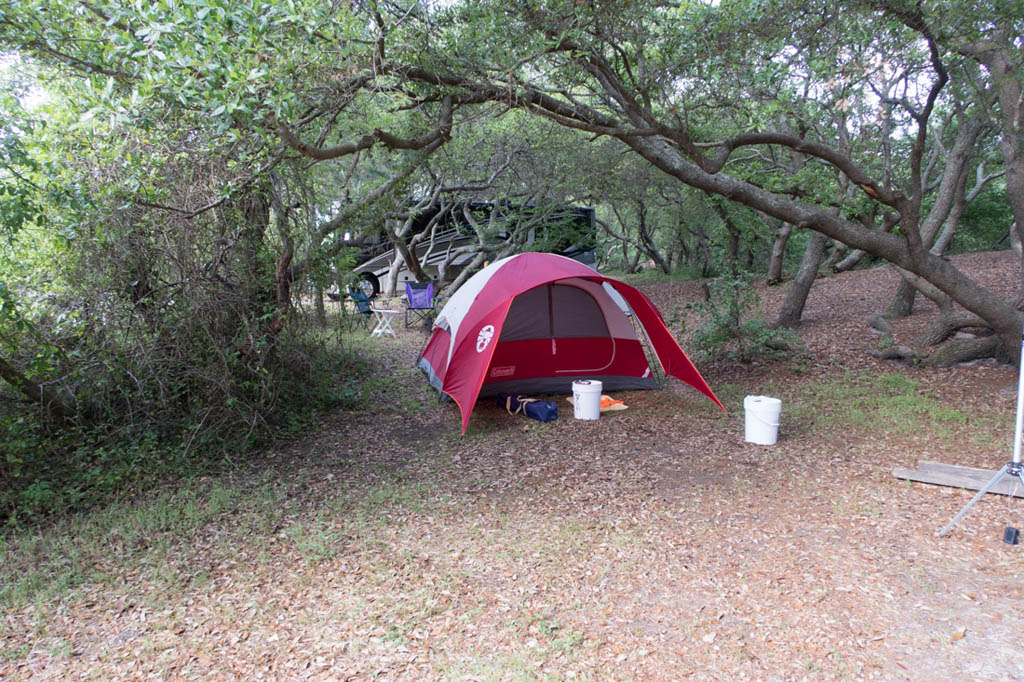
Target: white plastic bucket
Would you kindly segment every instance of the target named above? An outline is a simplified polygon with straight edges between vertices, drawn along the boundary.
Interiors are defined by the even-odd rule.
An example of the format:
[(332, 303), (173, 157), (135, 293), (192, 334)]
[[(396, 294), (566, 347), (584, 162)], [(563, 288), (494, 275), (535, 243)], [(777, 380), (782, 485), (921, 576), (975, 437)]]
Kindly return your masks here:
[(572, 385), (573, 395), (574, 418), (585, 420), (595, 420), (599, 418), (602, 389), (601, 381), (586, 380), (574, 381)]
[(761, 445), (774, 445), (777, 441), (778, 432), (781, 410), (781, 399), (765, 396), (746, 396), (744, 400), (745, 418), (745, 441)]

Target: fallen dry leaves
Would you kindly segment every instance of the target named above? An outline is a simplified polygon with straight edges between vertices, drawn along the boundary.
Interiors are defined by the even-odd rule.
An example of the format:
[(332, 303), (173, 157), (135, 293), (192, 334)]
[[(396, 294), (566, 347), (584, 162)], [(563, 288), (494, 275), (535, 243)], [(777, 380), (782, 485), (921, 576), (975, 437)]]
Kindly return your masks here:
[[(569, 410), (554, 424), (537, 424), (481, 403), (464, 438), (453, 405), (436, 405), (412, 362), (424, 339), (414, 331), (374, 342), (395, 377), (363, 413), (329, 416), (320, 431), (231, 476), (240, 489), (254, 491), (270, 479), (277, 495), (265, 524), (241, 507), (183, 541), (181, 565), (105, 567), (107, 577), (53, 600), (37, 600), (3, 613), (0, 658), (1, 679), (640, 680), (1001, 680), (1024, 679), (1019, 644), (1024, 616), (1021, 549), (1001, 543), (1003, 525), (1024, 525), (1022, 502), (992, 498), (976, 506), (948, 539), (934, 534), (970, 498), (970, 493), (896, 481), (888, 471), (926, 459), (996, 468), (1006, 458), (1004, 441), (974, 442), (970, 433), (1005, 420), (1012, 432), (1014, 371), (993, 365), (924, 371), (885, 366), (864, 352), (877, 342), (865, 319), (884, 306), (896, 276), (883, 269), (824, 279), (815, 284), (802, 333), (810, 353), (799, 372), (790, 364), (707, 367), (706, 378), (730, 400), (726, 415), (676, 381), (660, 392), (629, 393), (629, 410), (586, 422), (572, 420)], [(948, 439), (927, 430), (888, 432), (868, 423), (856, 428), (839, 418), (844, 405), (814, 403), (803, 388), (863, 370), (906, 372), (925, 389), (971, 417)], [(743, 443), (742, 395), (772, 390), (784, 397), (782, 438), (773, 448)], [(996, 287), (1011, 279), (1012, 257), (979, 253), (956, 261)], [(683, 282), (645, 286), (662, 309), (699, 296), (698, 285)], [(910, 340), (935, 311), (922, 301), (917, 316), (895, 322), (897, 338)], [(762, 295), (768, 311), (779, 304), (783, 292), (773, 288)], [(409, 395), (423, 399), (422, 409), (397, 409)]]

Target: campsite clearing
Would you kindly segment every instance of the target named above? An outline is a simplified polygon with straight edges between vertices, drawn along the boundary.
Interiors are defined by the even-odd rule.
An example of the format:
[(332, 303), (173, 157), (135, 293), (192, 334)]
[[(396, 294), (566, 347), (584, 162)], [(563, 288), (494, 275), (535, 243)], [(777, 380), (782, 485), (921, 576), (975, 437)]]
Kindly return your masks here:
[[(866, 352), (879, 344), (866, 319), (888, 303), (897, 275), (880, 268), (825, 278), (814, 284), (801, 332), (809, 354), (776, 364), (699, 363), (698, 367), (730, 412), (675, 380), (663, 391), (625, 392), (629, 409), (589, 421), (533, 422), (481, 402), (464, 437), (455, 405), (441, 405), (413, 363), (426, 338), (414, 329), (369, 345), (380, 358), (374, 404), (359, 414), (329, 415), (317, 433), (266, 454), (264, 460), (221, 477), (177, 484), (130, 505), (101, 511), (4, 544), (1, 679), (613, 680), (1024, 680), (1020, 640), (1024, 611), (1024, 547), (1002, 543), (1004, 525), (1024, 526), (1024, 501), (990, 495), (944, 539), (935, 534), (971, 496), (970, 492), (898, 481), (889, 472), (927, 460), (995, 469), (1010, 456), (1017, 372), (994, 363), (927, 371), (883, 363)], [(742, 398), (755, 392), (783, 399), (782, 426), (776, 447), (744, 444)], [(1015, 279), (1012, 253), (956, 256), (954, 262), (997, 291)], [(700, 295), (699, 281), (639, 284), (669, 320)], [(897, 343), (909, 343), (936, 313), (931, 302), (919, 301), (915, 317), (893, 321)], [(761, 290), (765, 310), (776, 311), (784, 290)]]

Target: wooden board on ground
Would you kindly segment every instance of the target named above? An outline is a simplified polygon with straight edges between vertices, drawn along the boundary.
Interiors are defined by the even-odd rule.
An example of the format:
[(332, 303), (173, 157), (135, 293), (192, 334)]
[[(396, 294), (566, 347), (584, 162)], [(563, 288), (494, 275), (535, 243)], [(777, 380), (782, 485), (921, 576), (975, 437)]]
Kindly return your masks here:
[[(920, 461), (916, 470), (897, 468), (893, 470), (893, 475), (899, 478), (932, 484), (956, 487), (980, 491), (996, 474), (998, 470), (989, 470), (924, 461)], [(1017, 477), (1006, 476), (989, 492), (1016, 497), (1024, 498), (1024, 486)]]

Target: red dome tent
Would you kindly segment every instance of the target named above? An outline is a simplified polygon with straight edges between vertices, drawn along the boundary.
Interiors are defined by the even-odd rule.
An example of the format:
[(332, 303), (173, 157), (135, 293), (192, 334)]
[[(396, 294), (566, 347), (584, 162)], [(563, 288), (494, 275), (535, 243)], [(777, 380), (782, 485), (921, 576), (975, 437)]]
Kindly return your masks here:
[(629, 317), (636, 317), (666, 375), (673, 376), (697, 389), (721, 407), (721, 403), (673, 337), (653, 303), (635, 287), (607, 277), (572, 259), (548, 253), (525, 253), (497, 261), (476, 274), (454, 293), (437, 317), (431, 337), (417, 363), (435, 388), (454, 399), (461, 412), (463, 433), (477, 398), (508, 392), (529, 394), (570, 392), (573, 380), (600, 379), (604, 390), (626, 390), (658, 387)]

